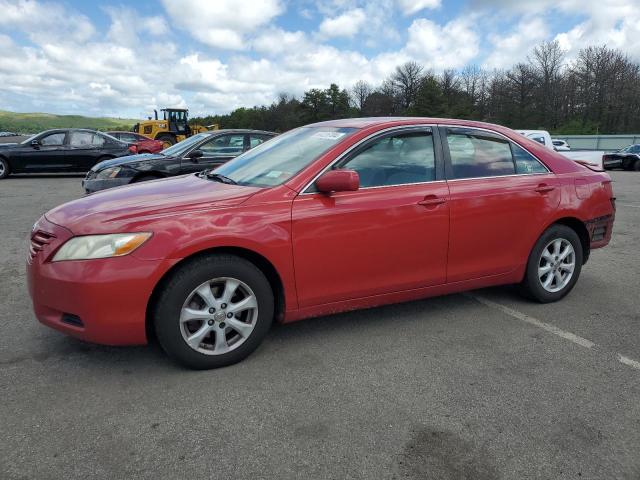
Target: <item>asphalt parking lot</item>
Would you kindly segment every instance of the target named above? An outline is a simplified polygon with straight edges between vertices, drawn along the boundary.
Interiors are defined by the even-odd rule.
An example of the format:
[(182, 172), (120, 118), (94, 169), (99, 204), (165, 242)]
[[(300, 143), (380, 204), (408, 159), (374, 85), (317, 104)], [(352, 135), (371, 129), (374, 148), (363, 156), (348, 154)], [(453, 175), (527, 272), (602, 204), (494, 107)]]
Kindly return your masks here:
[(114, 348), (84, 344), (38, 324), (26, 292), (24, 269), (28, 233), (34, 221), (49, 208), (82, 195), (79, 176), (9, 177), (0, 186), (0, 479), (130, 478), (471, 479), (636, 479), (640, 478), (640, 172), (611, 172), (618, 206), (613, 242), (606, 249), (594, 251), (574, 291), (560, 303), (541, 306), (522, 299), (510, 288), (497, 288), (309, 320), (274, 328), (262, 346), (248, 360), (221, 370), (194, 372), (175, 366), (156, 347)]

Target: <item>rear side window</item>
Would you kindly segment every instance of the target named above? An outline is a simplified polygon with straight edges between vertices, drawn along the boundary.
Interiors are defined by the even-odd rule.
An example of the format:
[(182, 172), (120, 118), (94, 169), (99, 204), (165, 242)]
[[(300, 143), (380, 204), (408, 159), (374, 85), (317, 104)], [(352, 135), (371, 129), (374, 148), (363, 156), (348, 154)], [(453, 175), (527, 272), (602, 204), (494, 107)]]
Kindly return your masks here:
[(459, 131), (452, 129), (447, 129), (447, 139), (450, 155), (453, 178), (458, 179), (499, 176), (516, 174), (510, 144), (507, 140), (481, 132)]
[(231, 155), (238, 155), (243, 152), (244, 146), (244, 134), (230, 134), (216, 137), (209, 141), (199, 147), (206, 155), (220, 156)]
[(372, 187), (398, 185), (427, 182), (435, 180), (435, 159), (433, 138), (431, 132), (422, 131), (414, 132), (400, 133), (372, 141), (361, 151), (340, 167), (355, 170), (359, 174), (361, 188)]
[(76, 147), (99, 146), (103, 146), (105, 142), (105, 138), (100, 135), (89, 132), (72, 132), (70, 138), (70, 145)]
[(516, 144), (512, 143), (511, 146), (516, 168), (516, 173), (520, 174), (535, 173), (547, 173), (548, 170), (538, 160), (525, 150)]
[(501, 176), (517, 174), (529, 174), (548, 173), (547, 168), (531, 154), (518, 145), (502, 137), (497, 136), (490, 133), (471, 129), (447, 129), (447, 142), (449, 149), (453, 179), (458, 179)]

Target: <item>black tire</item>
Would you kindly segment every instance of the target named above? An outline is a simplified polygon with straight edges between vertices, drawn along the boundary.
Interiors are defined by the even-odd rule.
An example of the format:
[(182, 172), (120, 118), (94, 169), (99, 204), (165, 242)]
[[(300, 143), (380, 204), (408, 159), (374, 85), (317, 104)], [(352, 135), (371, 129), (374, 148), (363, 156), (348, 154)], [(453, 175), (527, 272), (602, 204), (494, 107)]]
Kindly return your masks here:
[[(548, 228), (540, 237), (534, 246), (530, 254), (528, 261), (524, 279), (520, 286), (521, 292), (527, 297), (542, 303), (548, 303), (558, 301), (568, 294), (573, 288), (578, 280), (583, 262), (583, 249), (580, 239), (575, 231), (568, 226), (556, 224)], [(570, 242), (574, 252), (574, 268), (572, 276), (567, 284), (561, 289), (555, 292), (550, 292), (544, 288), (540, 279), (538, 271), (543, 251), (548, 244), (557, 239), (562, 239)]]
[(163, 178), (156, 175), (143, 175), (134, 179), (132, 183), (136, 183), (154, 180), (159, 180), (157, 179)]
[[(153, 320), (158, 341), (163, 349), (171, 358), (184, 366), (194, 369), (209, 369), (231, 365), (244, 359), (256, 349), (265, 337), (272, 323), (274, 315), (274, 295), (268, 280), (260, 269), (244, 258), (226, 254), (212, 254), (196, 257), (179, 267), (163, 285), (152, 310)], [(180, 324), (180, 318), (183, 305), (197, 287), (206, 282), (221, 277), (236, 279), (249, 286), (256, 298), (258, 310), (253, 330), (238, 347), (227, 352), (215, 355), (201, 353), (189, 346), (183, 336)]]
[(11, 172), (10, 171), (10, 167), (8, 162), (5, 158), (1, 157), (0, 158), (0, 179), (3, 179), (9, 176)]
[(635, 162), (633, 167), (634, 171), (640, 171), (640, 159), (637, 159)]
[[(170, 134), (161, 134), (157, 136), (156, 135), (156, 140), (160, 141), (171, 146), (176, 144), (178, 142), (177, 141), (174, 135)], [(167, 148), (166, 145), (165, 148)]]

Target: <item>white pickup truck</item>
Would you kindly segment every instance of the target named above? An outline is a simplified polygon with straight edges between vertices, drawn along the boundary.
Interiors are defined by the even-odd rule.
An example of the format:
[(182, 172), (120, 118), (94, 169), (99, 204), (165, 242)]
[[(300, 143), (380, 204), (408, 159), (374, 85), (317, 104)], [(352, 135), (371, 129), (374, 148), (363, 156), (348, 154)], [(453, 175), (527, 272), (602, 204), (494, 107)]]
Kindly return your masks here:
[(515, 130), (524, 136), (540, 143), (550, 149), (554, 150), (570, 159), (575, 160), (583, 161), (593, 165), (596, 165), (601, 168), (603, 167), (602, 160), (603, 155), (607, 152), (603, 151), (564, 151), (554, 148), (553, 142), (551, 136), (548, 131), (542, 130)]

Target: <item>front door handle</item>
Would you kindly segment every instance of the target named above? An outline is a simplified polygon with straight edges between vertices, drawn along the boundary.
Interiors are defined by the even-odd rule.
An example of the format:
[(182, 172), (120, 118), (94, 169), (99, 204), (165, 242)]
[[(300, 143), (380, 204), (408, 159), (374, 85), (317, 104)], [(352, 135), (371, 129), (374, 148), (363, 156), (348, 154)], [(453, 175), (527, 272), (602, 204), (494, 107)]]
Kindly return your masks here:
[(556, 187), (552, 185), (542, 184), (541, 184), (534, 190), (537, 192), (542, 194), (551, 192), (551, 191), (555, 190)]
[(442, 204), (446, 202), (446, 199), (441, 197), (437, 197), (436, 195), (428, 195), (422, 200), (417, 202), (417, 204), (422, 206), (429, 207), (435, 207)]

